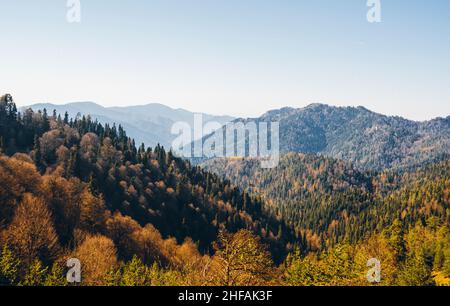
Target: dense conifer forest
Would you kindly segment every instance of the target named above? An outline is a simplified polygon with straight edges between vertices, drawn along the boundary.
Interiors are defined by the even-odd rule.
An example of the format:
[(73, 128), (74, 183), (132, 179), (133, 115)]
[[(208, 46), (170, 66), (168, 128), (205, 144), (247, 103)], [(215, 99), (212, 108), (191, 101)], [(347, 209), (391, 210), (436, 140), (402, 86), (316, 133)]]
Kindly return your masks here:
[(224, 177), (250, 194), (259, 194), (263, 199), (265, 211), (278, 220), (294, 229), (304, 251), (313, 251), (327, 248), (345, 240), (355, 243), (372, 233), (381, 231), (392, 224), (396, 220), (400, 220), (406, 229), (420, 222), (424, 224), (431, 218), (438, 220), (442, 224), (448, 224), (450, 220), (449, 193), (450, 181), (450, 160), (444, 160), (411, 172), (386, 170), (378, 172), (357, 170), (350, 163), (322, 156), (291, 153), (283, 156), (278, 166), (273, 169), (261, 169), (258, 159), (216, 159), (205, 162), (202, 167)]

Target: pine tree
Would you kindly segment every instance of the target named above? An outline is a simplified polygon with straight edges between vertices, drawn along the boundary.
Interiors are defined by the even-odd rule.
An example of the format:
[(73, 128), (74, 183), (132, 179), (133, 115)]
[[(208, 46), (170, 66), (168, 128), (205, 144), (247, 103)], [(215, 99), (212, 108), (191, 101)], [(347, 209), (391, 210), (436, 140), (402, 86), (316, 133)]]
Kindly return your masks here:
[(450, 245), (448, 245), (444, 251), (444, 263), (442, 269), (443, 272), (446, 277), (450, 278)]
[(425, 260), (423, 254), (411, 254), (406, 260), (402, 266), (399, 275), (398, 280), (398, 284), (402, 286), (429, 286), (434, 284), (431, 273), (431, 268), (427, 265)]
[(402, 222), (398, 219), (395, 219), (390, 229), (390, 235), (389, 242), (391, 247), (394, 251), (397, 264), (398, 263), (400, 263), (404, 261), (406, 256), (406, 247), (404, 237), (404, 231)]
[(5, 149), (4, 140), (3, 136), (0, 136), (0, 153), (3, 153)]
[(67, 124), (65, 125), (69, 124), (69, 116), (67, 110), (64, 115), (64, 121), (63, 119), (64, 124)]
[(131, 261), (127, 263), (123, 269), (122, 279), (121, 281), (121, 285), (126, 286), (141, 286), (150, 285), (150, 281), (147, 278), (147, 269), (146, 267), (136, 255), (134, 255)]
[(33, 152), (34, 150), (34, 154), (33, 158), (37, 168), (40, 170), (42, 170), (42, 155), (41, 150), (39, 137), (36, 135), (35, 134), (34, 141), (34, 147)]
[(42, 126), (43, 132), (46, 132), (50, 130), (50, 123), (49, 118), (47, 112), (47, 111), (44, 107), (43, 112), (42, 118), (43, 122)]
[(0, 285), (12, 285), (16, 283), (19, 271), (20, 265), (20, 260), (16, 258), (7, 245), (4, 245), (0, 258)]
[(59, 287), (63, 286), (67, 286), (68, 284), (62, 268), (58, 263), (54, 263), (51, 270), (48, 274), (45, 280), (44, 285), (46, 286), (53, 287), (57, 286)]
[(121, 282), (122, 275), (121, 273), (121, 269), (110, 268), (106, 273), (104, 285), (110, 287), (115, 287), (120, 286)]
[(20, 283), (24, 286), (44, 286), (47, 275), (48, 268), (43, 266), (41, 261), (39, 260), (35, 260), (28, 268), (27, 272), (22, 283)]

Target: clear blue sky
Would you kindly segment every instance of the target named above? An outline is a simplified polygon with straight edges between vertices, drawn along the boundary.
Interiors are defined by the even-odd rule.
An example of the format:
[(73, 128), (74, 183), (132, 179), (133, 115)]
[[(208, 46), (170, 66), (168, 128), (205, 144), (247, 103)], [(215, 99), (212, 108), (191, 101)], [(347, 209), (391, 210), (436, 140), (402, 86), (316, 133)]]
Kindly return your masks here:
[(362, 105), (378, 112), (420, 120), (450, 115), (450, 0), (382, 0), (382, 23), (368, 24), (366, 0), (137, 0), (82, 0), (82, 19), (80, 24), (66, 23), (66, 0), (0, 0), (0, 92), (12, 93), (19, 105), (41, 102), (63, 103), (75, 101), (94, 101), (105, 106), (141, 104), (155, 102), (196, 111), (243, 116), (256, 116), (268, 110), (285, 106), (301, 107), (311, 103), (320, 102), (335, 105)]

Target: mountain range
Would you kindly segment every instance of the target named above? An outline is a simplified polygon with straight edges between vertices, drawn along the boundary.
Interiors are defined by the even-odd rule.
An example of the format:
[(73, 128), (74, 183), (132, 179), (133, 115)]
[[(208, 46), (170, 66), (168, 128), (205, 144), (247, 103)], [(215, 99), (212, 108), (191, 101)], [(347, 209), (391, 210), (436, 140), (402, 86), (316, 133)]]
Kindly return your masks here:
[[(93, 120), (98, 120), (99, 123), (113, 125), (111, 124), (121, 125), (133, 139), (134, 138), (137, 144), (143, 143), (148, 146), (154, 147), (158, 144), (170, 149), (172, 141), (178, 136), (171, 134), (171, 128), (174, 123), (179, 122), (185, 122), (193, 126), (194, 113), (183, 109), (174, 109), (159, 103), (153, 103), (139, 106), (117, 107), (104, 107), (98, 104), (91, 102), (76, 102), (60, 105), (46, 103), (34, 104), (30, 106), (22, 107), (21, 111), (30, 108), (36, 111), (46, 109), (49, 113), (55, 110), (59, 114), (63, 115), (67, 111), (70, 118), (76, 118), (77, 116), (90, 115)], [(213, 121), (223, 124), (234, 119), (232, 116), (217, 116), (201, 113), (204, 122)]]
[(400, 168), (420, 166), (426, 163), (447, 158), (450, 151), (450, 116), (443, 118), (438, 118), (428, 121), (420, 122), (379, 114), (362, 107), (336, 107), (323, 104), (312, 104), (304, 108), (284, 108), (267, 112), (259, 118), (237, 119), (233, 122), (241, 122), (245, 124), (249, 122), (280, 122), (280, 150), (282, 154), (291, 152), (317, 154), (351, 162), (360, 170), (380, 170), (390, 168)]
[[(231, 121), (246, 123), (250, 121), (259, 122), (272, 122), (276, 121), (280, 123), (280, 147), (281, 153), (295, 152), (317, 154), (351, 162), (360, 170), (414, 167), (426, 163), (447, 158), (450, 151), (450, 116), (421, 122), (375, 113), (363, 107), (336, 107), (323, 104), (312, 104), (303, 108), (283, 108), (270, 111), (258, 118), (236, 119), (230, 116), (216, 116), (203, 114), (203, 122), (214, 121), (224, 124)], [(88, 115), (102, 123), (121, 125), (138, 144), (143, 143), (153, 147), (158, 143), (168, 148), (176, 136), (170, 133), (172, 125), (176, 122), (183, 121), (193, 126), (194, 113), (181, 109), (173, 109), (161, 104), (151, 104), (140, 106), (118, 107), (103, 107), (95, 103), (85, 102), (62, 105), (36, 104), (29, 107), (35, 110), (46, 108), (49, 112), (54, 109), (59, 113), (67, 111), (70, 117)]]

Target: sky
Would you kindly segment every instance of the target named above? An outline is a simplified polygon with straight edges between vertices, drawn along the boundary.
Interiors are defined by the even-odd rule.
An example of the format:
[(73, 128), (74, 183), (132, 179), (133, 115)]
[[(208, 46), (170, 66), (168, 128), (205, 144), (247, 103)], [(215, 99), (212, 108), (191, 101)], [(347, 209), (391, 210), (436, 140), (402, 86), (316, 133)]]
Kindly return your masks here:
[(105, 106), (139, 105), (158, 102), (172, 107), (220, 115), (224, 114), (243, 117), (256, 117), (269, 110), (287, 106), (302, 107), (312, 103), (323, 103), (340, 106), (363, 106), (379, 113), (402, 116), (414, 120), (426, 120), (450, 115), (450, 0), (381, 0), (381, 23), (368, 23), (366, 0), (103, 0), (81, 0), (81, 23), (67, 22), (67, 0), (0, 0), (0, 35), (2, 43), (0, 50), (0, 93), (10, 93), (20, 106), (44, 102), (59, 104), (78, 101), (92, 101)]

